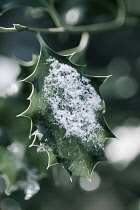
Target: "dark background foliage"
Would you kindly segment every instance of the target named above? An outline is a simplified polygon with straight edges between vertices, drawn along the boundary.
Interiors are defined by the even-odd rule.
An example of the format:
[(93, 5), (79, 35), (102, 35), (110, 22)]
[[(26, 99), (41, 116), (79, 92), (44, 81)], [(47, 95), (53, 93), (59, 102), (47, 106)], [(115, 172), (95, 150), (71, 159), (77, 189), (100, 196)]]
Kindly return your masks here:
[[(92, 34), (88, 48), (85, 54), (77, 62), (87, 64), (85, 71), (92, 75), (112, 75), (105, 84), (101, 87), (101, 92), (106, 104), (106, 110), (105, 117), (108, 124), (118, 139), (116, 140), (107, 140), (105, 149), (109, 162), (102, 162), (96, 167), (92, 182), (90, 184), (83, 179), (74, 177), (72, 184), (69, 180), (68, 174), (61, 167), (55, 166), (51, 169), (49, 169), (47, 177), (40, 181), (40, 191), (29, 200), (24, 201), (24, 194), (22, 190), (15, 191), (10, 196), (4, 195), (5, 185), (2, 175), (0, 178), (0, 206), (2, 210), (26, 210), (30, 209), (39, 210), (57, 210), (62, 209), (71, 210), (90, 210), (94, 209), (101, 210), (139, 210), (140, 206), (140, 118), (140, 114), (139, 110), (140, 104), (140, 88), (139, 84), (140, 68), (140, 32), (139, 28), (127, 29), (120, 29), (100, 34)], [(28, 148), (31, 142), (28, 138), (30, 123), (28, 119), (15, 118), (20, 113), (25, 110), (28, 105), (26, 98), (30, 95), (31, 87), (28, 85), (21, 86), (19, 92), (10, 96), (4, 97), (1, 94), (0, 101), (0, 141), (1, 147), (5, 148), (12, 143), (14, 138), (19, 142), (24, 142), (27, 150), (25, 154), (27, 163), (37, 167), (36, 163), (32, 163), (31, 158), (31, 153), (36, 153), (36, 149)], [(56, 1), (56, 7), (64, 22), (75, 25), (80, 25), (104, 22), (115, 19), (117, 4), (113, 1), (77, 0), (75, 1)], [(0, 75), (3, 70), (2, 61), (3, 63), (5, 58), (11, 58), (13, 55), (25, 61), (30, 61), (32, 58), (32, 54), (39, 54), (39, 44), (33, 33), (27, 32), (18, 32), (16, 33), (6, 33), (0, 34)], [(4, 27), (12, 27), (13, 23), (35, 27), (54, 27), (54, 24), (49, 15), (40, 9), (28, 7), (29, 8), (14, 8), (4, 13), (0, 18), (0, 25)], [(79, 43), (81, 35), (77, 35), (65, 33), (66, 34), (43, 34), (43, 37), (49, 47), (58, 52), (71, 48), (76, 47)], [(140, 14), (140, 0), (134, 1), (129, 0), (127, 6), (127, 15), (139, 18)], [(5, 89), (14, 82), (9, 79), (14, 73), (14, 68), (11, 68), (10, 72), (6, 77), (9, 82), (5, 83)], [(79, 12), (77, 21), (71, 23), (72, 15), (71, 11), (75, 11)], [(42, 165), (42, 158), (38, 156), (38, 165)], [(14, 163), (10, 160), (5, 161), (11, 161), (10, 164)], [(46, 167), (47, 165), (47, 157), (46, 159)]]

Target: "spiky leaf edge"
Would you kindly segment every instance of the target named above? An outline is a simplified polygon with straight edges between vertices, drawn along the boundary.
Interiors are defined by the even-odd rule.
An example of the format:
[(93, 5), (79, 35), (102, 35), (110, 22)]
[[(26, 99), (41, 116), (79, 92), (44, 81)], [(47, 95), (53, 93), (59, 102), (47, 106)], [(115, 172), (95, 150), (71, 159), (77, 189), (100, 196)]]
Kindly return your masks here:
[[(104, 107), (102, 112), (104, 123), (105, 128), (107, 133), (108, 133), (108, 136), (106, 137), (104, 142), (109, 138), (116, 138), (112, 132), (111, 131), (107, 124), (103, 114), (105, 113), (105, 104), (102, 96), (100, 92), (100, 86), (112, 75), (106, 76), (93, 76), (83, 73), (83, 69), (82, 71), (78, 68), (85, 67), (85, 65), (80, 65), (73, 63), (71, 59), (76, 52), (66, 55), (61, 55), (58, 53), (57, 53), (48, 47), (42, 38), (38, 32), (37, 37), (37, 38), (40, 44), (41, 49), (40, 50), (40, 54), (39, 54), (37, 63), (35, 69), (31, 75), (30, 75), (26, 78), (20, 81), (25, 82), (26, 82), (32, 85), (32, 90), (30, 96), (26, 99), (30, 101), (30, 103), (27, 109), (22, 113), (17, 116), (17, 117), (21, 117), (20, 116), (29, 118), (31, 122), (30, 132), (29, 135), (29, 139), (31, 139), (33, 135), (35, 137), (29, 147), (35, 146), (33, 147), (38, 147), (37, 143), (36, 145), (35, 142), (37, 137), (35, 133), (32, 133), (33, 129), (33, 125), (32, 118), (25, 114), (28, 112), (28, 111), (32, 103), (32, 101), (31, 99), (34, 92), (34, 86), (30, 80), (30, 79), (34, 74), (36, 71), (37, 70), (41, 55), (42, 55), (42, 50), (45, 48), (57, 57), (61, 57), (62, 60), (62, 57), (68, 61), (69, 63), (70, 61), (71, 66), (77, 67), (80, 72), (82, 75), (83, 76), (91, 80), (91, 85), (94, 84), (96, 90), (100, 96), (102, 100), (103, 104), (103, 108)], [(57, 158), (53, 153), (50, 147), (46, 148), (46, 151), (48, 155), (48, 165), (46, 169), (48, 169), (52, 166), (58, 164), (59, 164), (59, 160)], [(97, 162), (93, 168), (92, 171), (94, 170), (94, 169), (100, 161), (97, 161)], [(92, 172), (89, 179), (90, 180), (91, 180)]]

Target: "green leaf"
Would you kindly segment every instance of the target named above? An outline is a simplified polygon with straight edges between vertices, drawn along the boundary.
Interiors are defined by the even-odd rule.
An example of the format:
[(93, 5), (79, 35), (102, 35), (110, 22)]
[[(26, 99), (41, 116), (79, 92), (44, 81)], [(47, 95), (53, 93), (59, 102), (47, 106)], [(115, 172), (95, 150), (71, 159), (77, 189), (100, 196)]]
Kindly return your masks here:
[(63, 56), (56, 53), (47, 46), (39, 36), (39, 40), (41, 44), (41, 50), (38, 62), (34, 72), (30, 76), (25, 79), (25, 81), (32, 84), (32, 93), (30, 97), (30, 105), (28, 108), (21, 116), (29, 117), (32, 122), (32, 134), (35, 138), (32, 144), (38, 147), (38, 150), (48, 151), (50, 162), (48, 166), (55, 164), (59, 162), (69, 173), (71, 175), (81, 176), (90, 179), (91, 175), (93, 169), (99, 161), (106, 160), (104, 153), (104, 143), (107, 137), (112, 137), (112, 134), (106, 124), (102, 113), (104, 108), (102, 99), (99, 94), (99, 87), (108, 77), (91, 77), (88, 75), (83, 74), (83, 67), (77, 65), (71, 62), (69, 56)]

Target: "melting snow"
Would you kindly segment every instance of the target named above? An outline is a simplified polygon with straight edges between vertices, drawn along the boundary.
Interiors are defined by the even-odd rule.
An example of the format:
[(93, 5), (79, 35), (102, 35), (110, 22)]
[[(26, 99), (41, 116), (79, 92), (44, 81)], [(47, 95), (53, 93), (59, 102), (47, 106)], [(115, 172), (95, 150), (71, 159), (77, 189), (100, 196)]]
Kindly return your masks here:
[[(44, 99), (45, 99), (51, 108), (54, 118), (52, 121), (53, 123), (58, 125), (61, 128), (65, 128), (66, 132), (66, 137), (71, 136), (75, 136), (81, 139), (82, 142), (88, 142), (94, 139), (94, 140), (98, 141), (97, 136), (100, 132), (103, 133), (104, 131), (103, 127), (99, 123), (97, 119), (97, 112), (102, 111), (102, 102), (100, 96), (96, 92), (94, 88), (90, 84), (90, 80), (86, 78), (81, 76), (77, 71), (77, 70), (70, 66), (66, 64), (60, 63), (55, 58), (49, 57), (46, 61), (46, 65), (50, 65), (49, 74), (44, 80), (43, 91), (42, 89)], [(46, 108), (42, 107), (42, 114), (44, 114)]]

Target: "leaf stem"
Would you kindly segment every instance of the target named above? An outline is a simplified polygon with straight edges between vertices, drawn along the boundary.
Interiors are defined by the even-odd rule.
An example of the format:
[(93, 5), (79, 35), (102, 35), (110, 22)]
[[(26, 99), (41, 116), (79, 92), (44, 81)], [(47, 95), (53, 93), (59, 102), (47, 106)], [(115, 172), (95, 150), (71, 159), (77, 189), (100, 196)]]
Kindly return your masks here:
[(51, 14), (50, 14), (55, 23), (57, 27), (63, 27), (65, 25), (60, 16), (56, 9), (54, 4), (54, 0), (50, 0), (50, 8)]
[(46, 7), (45, 8), (41, 8), (41, 9), (49, 14), (54, 22), (57, 28), (58, 27), (63, 27), (64, 24), (62, 20), (61, 19), (61, 18), (56, 9), (54, 4), (53, 0), (48, 1), (50, 2), (49, 5), (47, 5), (41, 0), (42, 4)]

